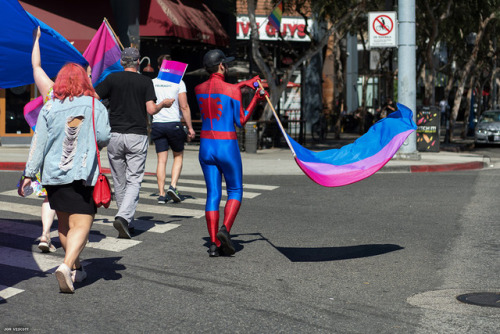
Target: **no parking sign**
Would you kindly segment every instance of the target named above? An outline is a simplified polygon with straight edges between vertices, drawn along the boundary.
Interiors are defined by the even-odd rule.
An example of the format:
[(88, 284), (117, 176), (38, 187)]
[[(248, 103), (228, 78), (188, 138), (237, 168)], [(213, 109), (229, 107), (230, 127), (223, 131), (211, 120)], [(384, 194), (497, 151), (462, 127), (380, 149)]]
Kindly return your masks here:
[(368, 16), (368, 22), (369, 42), (370, 48), (383, 47), (397, 47), (397, 19), (396, 12), (370, 12)]

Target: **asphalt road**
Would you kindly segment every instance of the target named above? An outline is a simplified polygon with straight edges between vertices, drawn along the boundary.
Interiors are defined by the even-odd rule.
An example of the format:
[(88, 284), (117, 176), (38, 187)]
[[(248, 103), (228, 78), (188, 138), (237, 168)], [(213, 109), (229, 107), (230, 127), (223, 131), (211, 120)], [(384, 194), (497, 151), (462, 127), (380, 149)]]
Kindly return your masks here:
[(162, 207), (155, 203), (153, 179), (146, 180), (138, 215), (140, 232), (129, 242), (115, 239), (116, 231), (103, 217), (113, 217), (114, 209), (100, 210), (88, 246), (83, 253), (89, 278), (76, 286), (75, 295), (60, 294), (53, 272), (64, 256), (61, 248), (50, 254), (40, 254), (33, 239), (39, 234), (40, 222), (37, 213), (42, 200), (34, 198), (21, 199), (11, 193), (20, 172), (0, 172), (0, 283), (9, 294), (0, 299), (0, 329), (10, 331), (27, 329), (31, 332), (116, 333), (403, 333), (500, 333), (500, 308), (474, 306), (458, 302), (455, 297), (466, 292), (500, 292), (500, 242), (499, 169), (468, 172), (377, 174), (361, 182), (341, 188), (322, 188), (302, 176), (244, 176), (246, 197), (232, 232), (237, 251), (234, 257), (209, 258), (207, 252), (207, 232), (203, 214), (203, 186), (201, 177), (185, 177), (179, 186), (180, 192), (190, 197), (180, 204), (169, 203)]

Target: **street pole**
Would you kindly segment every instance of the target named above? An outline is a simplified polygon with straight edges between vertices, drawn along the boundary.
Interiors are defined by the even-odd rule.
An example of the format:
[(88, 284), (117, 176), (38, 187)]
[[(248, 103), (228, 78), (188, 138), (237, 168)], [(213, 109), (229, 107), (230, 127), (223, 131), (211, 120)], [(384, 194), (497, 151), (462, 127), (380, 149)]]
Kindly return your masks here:
[[(398, 43), (398, 102), (403, 104), (413, 111), (413, 119), (416, 123), (416, 36), (415, 13), (415, 0), (398, 0), (398, 7), (399, 34)], [(420, 160), (420, 155), (416, 148), (416, 132), (413, 132), (406, 140), (401, 147), (397, 154), (397, 158), (411, 160)]]

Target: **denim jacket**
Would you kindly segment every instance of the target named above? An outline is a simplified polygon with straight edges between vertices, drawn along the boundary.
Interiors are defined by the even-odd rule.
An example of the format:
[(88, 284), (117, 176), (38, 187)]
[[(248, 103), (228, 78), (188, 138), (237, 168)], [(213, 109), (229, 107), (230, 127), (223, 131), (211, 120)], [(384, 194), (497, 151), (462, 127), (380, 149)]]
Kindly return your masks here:
[[(87, 186), (94, 186), (99, 175), (92, 117), (92, 97), (86, 96), (74, 97), (72, 101), (68, 98), (63, 100), (55, 99), (48, 101), (41, 110), (37, 121), (35, 133), (32, 139), (28, 160), (25, 170), (25, 176), (34, 178), (37, 172), (41, 170), (41, 181), (43, 185), (58, 185), (69, 184), (77, 180), (83, 180)], [(110, 139), (110, 128), (107, 110), (99, 101), (95, 99), (95, 125), (97, 142), (100, 148), (105, 147)], [(73, 120), (78, 125), (70, 124)]]

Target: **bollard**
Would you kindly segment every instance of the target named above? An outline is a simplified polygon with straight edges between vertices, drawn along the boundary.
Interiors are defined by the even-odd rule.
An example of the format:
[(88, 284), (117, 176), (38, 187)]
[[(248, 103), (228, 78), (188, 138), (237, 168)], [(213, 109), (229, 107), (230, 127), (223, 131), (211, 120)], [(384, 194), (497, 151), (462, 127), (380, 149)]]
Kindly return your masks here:
[(247, 122), (245, 126), (245, 151), (248, 153), (256, 153), (257, 149), (258, 136), (257, 135), (257, 123), (255, 122)]

